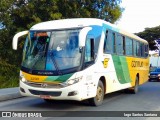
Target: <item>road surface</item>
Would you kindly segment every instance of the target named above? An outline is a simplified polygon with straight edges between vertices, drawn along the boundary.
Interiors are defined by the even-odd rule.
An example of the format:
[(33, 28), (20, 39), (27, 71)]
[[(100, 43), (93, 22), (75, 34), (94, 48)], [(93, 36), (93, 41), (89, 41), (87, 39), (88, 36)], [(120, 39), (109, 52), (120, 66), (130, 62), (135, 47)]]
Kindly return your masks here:
[[(74, 101), (53, 101), (50, 103), (45, 102), (43, 99), (31, 97), (26, 97), (0, 102), (0, 111), (21, 111), (19, 112), (26, 111), (37, 111), (35, 112), (42, 111), (61, 111), (60, 116), (62, 115), (62, 116), (70, 111), (88, 111), (92, 114), (93, 113), (93, 116), (97, 116), (94, 114), (96, 114), (100, 113), (95, 111), (120, 111), (120, 112), (127, 111), (160, 111), (160, 82), (147, 82), (139, 87), (139, 92), (136, 94), (127, 94), (122, 91), (116, 92), (109, 94), (105, 95), (105, 99), (104, 100), (103, 105), (97, 107), (89, 106), (87, 101), (80, 102)], [(126, 118), (119, 117), (115, 117), (111, 118), (103, 116), (104, 117), (97, 118), (99, 117), (79, 117), (80, 115), (77, 117), (59, 117), (47, 118), (45, 117), (41, 119), (48, 120), (53, 120), (51, 119), (61, 120), (65, 119), (70, 120), (75, 120), (73, 119), (80, 120), (84, 119), (91, 120), (97, 120), (101, 119), (106, 120), (110, 119), (119, 120), (137, 119), (141, 120), (151, 120), (155, 119), (156, 120), (160, 119), (160, 117), (134, 117), (130, 118), (124, 117)], [(18, 119), (16, 118), (11, 118), (16, 120)], [(90, 111), (94, 111), (95, 112), (92, 112)]]

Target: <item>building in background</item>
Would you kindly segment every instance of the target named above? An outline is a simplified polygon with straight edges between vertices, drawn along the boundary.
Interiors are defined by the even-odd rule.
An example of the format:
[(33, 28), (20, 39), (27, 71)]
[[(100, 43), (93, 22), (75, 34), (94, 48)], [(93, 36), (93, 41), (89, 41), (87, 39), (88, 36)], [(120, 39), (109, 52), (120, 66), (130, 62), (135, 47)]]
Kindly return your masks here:
[(153, 67), (160, 67), (160, 39), (156, 40), (155, 39), (156, 45), (158, 48), (158, 50), (153, 51), (149, 51), (150, 59), (150, 65)]

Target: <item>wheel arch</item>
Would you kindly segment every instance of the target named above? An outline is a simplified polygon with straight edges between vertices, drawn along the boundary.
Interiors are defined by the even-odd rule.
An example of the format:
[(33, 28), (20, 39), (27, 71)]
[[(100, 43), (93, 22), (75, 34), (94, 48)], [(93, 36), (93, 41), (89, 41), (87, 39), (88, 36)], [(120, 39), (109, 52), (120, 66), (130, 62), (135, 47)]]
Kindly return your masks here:
[(103, 76), (101, 76), (99, 80), (103, 83), (104, 89), (104, 95), (106, 92), (106, 87), (107, 89), (106, 82), (106, 78)]
[(138, 76), (138, 82), (140, 85), (139, 81), (140, 82), (139, 80), (140, 76), (138, 72), (136, 75), (137, 78)]

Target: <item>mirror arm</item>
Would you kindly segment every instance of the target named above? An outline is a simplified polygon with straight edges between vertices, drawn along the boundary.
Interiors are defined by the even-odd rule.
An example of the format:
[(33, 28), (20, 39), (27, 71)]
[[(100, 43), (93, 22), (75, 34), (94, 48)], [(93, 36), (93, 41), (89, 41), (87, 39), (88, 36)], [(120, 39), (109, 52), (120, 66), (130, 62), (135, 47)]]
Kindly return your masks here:
[(79, 43), (79, 47), (84, 47), (85, 45), (85, 44), (87, 33), (91, 30), (93, 29), (90, 27), (86, 27), (84, 28), (80, 31), (79, 38), (80, 42)]
[(12, 48), (15, 50), (17, 50), (18, 40), (18, 38), (24, 35), (28, 34), (29, 31), (24, 31), (17, 33), (13, 38), (12, 44)]

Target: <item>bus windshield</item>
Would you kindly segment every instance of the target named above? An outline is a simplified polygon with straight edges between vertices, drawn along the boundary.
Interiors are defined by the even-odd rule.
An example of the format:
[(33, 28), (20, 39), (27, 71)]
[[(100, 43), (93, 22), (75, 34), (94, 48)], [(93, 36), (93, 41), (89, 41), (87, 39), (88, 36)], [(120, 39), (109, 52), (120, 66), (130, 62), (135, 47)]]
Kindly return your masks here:
[(22, 66), (29, 69), (34, 70), (42, 70), (59, 71), (67, 69), (74, 68), (80, 66), (81, 53), (79, 49), (79, 33), (80, 29), (75, 29), (75, 30), (47, 31), (30, 31), (26, 39), (25, 45), (24, 46), (23, 55)]

